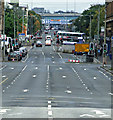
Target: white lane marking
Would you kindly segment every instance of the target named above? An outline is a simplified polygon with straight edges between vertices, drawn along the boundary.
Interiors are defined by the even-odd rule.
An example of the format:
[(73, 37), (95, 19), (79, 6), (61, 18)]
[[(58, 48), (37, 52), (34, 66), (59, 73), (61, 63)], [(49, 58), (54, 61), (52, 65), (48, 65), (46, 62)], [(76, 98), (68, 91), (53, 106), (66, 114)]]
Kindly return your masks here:
[(55, 52), (55, 47), (53, 45), (53, 49)]
[(108, 93), (109, 95), (113, 96), (113, 93)]
[(59, 69), (61, 70), (64, 69), (60, 67)]
[(64, 91), (69, 94), (71, 94), (73, 92), (69, 90)]
[(86, 71), (86, 69), (83, 70)]
[(61, 59), (63, 59), (61, 55), (60, 54), (59, 52), (58, 54)]
[(94, 77), (94, 81), (95, 80), (98, 78)]
[(42, 52), (43, 57), (45, 55), (43, 51)]
[(27, 68), (27, 64), (23, 69), (22, 72)]
[(38, 69), (38, 67), (35, 67), (35, 69)]
[(53, 65), (55, 63), (53, 60)]
[(43, 51), (42, 50), (42, 54), (44, 57), (44, 63), (45, 61), (45, 55)]
[(5, 90), (2, 91), (5, 92)]
[(104, 73), (101, 71), (99, 71), (100, 73), (104, 75), (104, 76), (108, 78), (108, 76)]
[(51, 109), (51, 105), (48, 105), (48, 109)]
[(90, 117), (94, 118), (94, 116), (89, 114), (82, 114), (84, 115), (80, 115), (80, 117)]
[(7, 75), (3, 75), (2, 78), (5, 78), (6, 76)]
[(14, 68), (11, 68), (11, 70), (14, 70)]
[(48, 111), (48, 115), (52, 116), (52, 111)]
[(23, 92), (25, 93), (29, 91), (28, 89), (24, 89)]
[(13, 85), (15, 83), (12, 82), (11, 84)]
[(54, 58), (54, 56), (51, 57)]
[(106, 118), (104, 117), (109, 118), (111, 117), (108, 115), (102, 115), (98, 117), (102, 118)]
[(48, 101), (48, 104), (51, 104), (51, 101)]
[(3, 66), (5, 67), (0, 68), (0, 70), (2, 70), (8, 66), (6, 65)]
[(94, 112), (98, 115), (104, 115), (106, 114), (99, 110), (92, 110), (92, 112)]
[(5, 113), (9, 110), (11, 109), (1, 109), (0, 112), (0, 114), (4, 114)]
[(36, 78), (36, 75), (33, 75), (33, 78)]
[[(73, 71), (77, 76), (83, 85), (84, 86), (86, 86), (85, 89), (86, 87), (87, 91), (90, 91), (84, 82), (83, 81), (78, 74), (76, 70), (72, 67), (71, 67)], [(92, 91), (91, 94), (93, 94)]]
[(23, 61), (21, 62), (26, 62), (29, 57), (28, 53), (27, 56), (27, 58)]
[(66, 78), (66, 76), (62, 76), (62, 78)]

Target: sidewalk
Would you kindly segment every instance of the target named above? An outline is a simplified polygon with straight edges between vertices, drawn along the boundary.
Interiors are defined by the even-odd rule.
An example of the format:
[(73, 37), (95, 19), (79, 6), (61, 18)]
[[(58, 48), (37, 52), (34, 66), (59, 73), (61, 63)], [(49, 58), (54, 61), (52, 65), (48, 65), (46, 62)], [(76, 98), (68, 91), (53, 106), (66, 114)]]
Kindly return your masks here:
[(111, 70), (111, 61), (108, 55), (106, 60), (107, 62), (107, 63), (103, 68), (103, 56), (98, 56), (98, 58), (94, 58), (101, 64), (100, 68), (101, 68), (112, 74), (113, 74), (113, 70)]

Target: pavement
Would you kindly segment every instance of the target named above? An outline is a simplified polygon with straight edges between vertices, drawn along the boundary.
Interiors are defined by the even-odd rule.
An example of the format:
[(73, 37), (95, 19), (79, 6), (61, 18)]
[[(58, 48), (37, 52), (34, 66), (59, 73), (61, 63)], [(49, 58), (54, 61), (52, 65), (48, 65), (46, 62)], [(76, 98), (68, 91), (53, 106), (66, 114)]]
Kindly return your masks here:
[(103, 56), (98, 56), (100, 57), (96, 58), (95, 59), (96, 62), (101, 64), (100, 68), (104, 69), (105, 70), (113, 75), (113, 70), (111, 70), (111, 61), (108, 55), (106, 60), (107, 62), (107, 64), (103, 66)]

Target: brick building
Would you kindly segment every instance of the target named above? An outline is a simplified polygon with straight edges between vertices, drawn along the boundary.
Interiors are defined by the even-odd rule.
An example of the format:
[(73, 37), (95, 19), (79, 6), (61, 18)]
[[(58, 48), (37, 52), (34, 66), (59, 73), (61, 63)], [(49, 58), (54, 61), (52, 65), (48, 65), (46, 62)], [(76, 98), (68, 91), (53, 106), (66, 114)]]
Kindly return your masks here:
[(107, 37), (109, 37), (113, 36), (113, 0), (106, 0), (106, 14), (107, 20), (106, 21), (107, 27), (106, 25), (107, 29), (106, 27)]

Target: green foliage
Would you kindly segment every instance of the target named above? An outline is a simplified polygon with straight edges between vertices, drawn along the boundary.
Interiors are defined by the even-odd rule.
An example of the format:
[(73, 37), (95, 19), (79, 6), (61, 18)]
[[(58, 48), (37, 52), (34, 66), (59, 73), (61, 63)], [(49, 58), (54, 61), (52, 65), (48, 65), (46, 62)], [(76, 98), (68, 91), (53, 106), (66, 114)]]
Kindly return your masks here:
[(41, 20), (41, 16), (38, 14), (37, 14), (33, 11), (29, 11), (28, 15), (29, 15), (28, 25), (29, 29), (28, 27), (29, 31), (28, 33), (30, 34), (34, 34), (39, 30), (41, 30), (42, 24)]
[(91, 34), (93, 39), (94, 35), (97, 35), (98, 27), (98, 20), (99, 10), (99, 6), (100, 6), (100, 28), (99, 28), (101, 31), (101, 26), (104, 26), (105, 14), (104, 9), (105, 11), (105, 7), (106, 6), (102, 5), (95, 5), (91, 6), (88, 10), (83, 11), (82, 15), (75, 20), (73, 22), (71, 26), (69, 27), (73, 28), (71, 27), (76, 26), (75, 31), (77, 31), (82, 32), (86, 34), (86, 36), (89, 36), (90, 30), (90, 15), (91, 17), (91, 27), (92, 25), (91, 29), (92, 33)]

